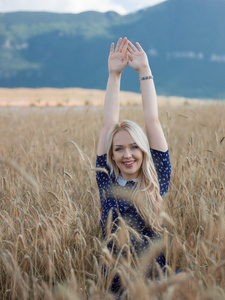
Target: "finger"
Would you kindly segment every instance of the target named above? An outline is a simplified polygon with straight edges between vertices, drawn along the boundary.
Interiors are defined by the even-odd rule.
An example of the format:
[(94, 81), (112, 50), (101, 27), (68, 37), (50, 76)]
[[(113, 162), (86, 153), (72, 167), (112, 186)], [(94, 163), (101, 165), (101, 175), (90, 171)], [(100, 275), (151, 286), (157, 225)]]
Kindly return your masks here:
[(128, 52), (128, 64), (130, 60), (131, 62), (133, 59), (132, 55), (130, 55), (132, 54)]
[(114, 50), (114, 43), (112, 43), (110, 49), (110, 54), (113, 54)]
[(134, 51), (133, 52), (137, 51), (137, 49), (129, 40), (129, 44), (130, 48)]
[(139, 51), (143, 51), (144, 52), (143, 48), (141, 46), (138, 42), (136, 42), (137, 48), (138, 46)]
[(125, 54), (124, 61), (126, 61), (128, 64), (128, 53), (126, 52)]
[(121, 44), (122, 38), (119, 38), (119, 39), (116, 46), (115, 51), (115, 52), (119, 51), (119, 50)]
[(122, 42), (119, 49), (120, 52), (123, 52), (125, 45), (126, 47), (127, 38), (125, 37)]
[(124, 55), (127, 51), (128, 47), (128, 42), (127, 38), (124, 38), (124, 43), (122, 47), (122, 52)]
[(130, 54), (134, 54), (132, 53), (134, 52), (130, 46), (129, 44), (127, 49)]

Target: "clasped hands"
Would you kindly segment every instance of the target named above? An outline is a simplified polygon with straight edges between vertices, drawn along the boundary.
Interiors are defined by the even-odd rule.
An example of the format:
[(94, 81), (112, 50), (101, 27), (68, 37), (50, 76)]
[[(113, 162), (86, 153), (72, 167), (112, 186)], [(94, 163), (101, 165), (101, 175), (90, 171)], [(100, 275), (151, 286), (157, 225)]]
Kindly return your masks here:
[(108, 65), (109, 73), (112, 74), (120, 75), (127, 65), (127, 64), (132, 68), (137, 71), (138, 71), (139, 75), (143, 75), (147, 74), (151, 75), (151, 73), (149, 65), (148, 58), (145, 52), (142, 48), (140, 44), (137, 42), (135, 47), (126, 37), (124, 38), (119, 38), (119, 39), (116, 46), (114, 51), (114, 43), (111, 44), (110, 52), (108, 60)]

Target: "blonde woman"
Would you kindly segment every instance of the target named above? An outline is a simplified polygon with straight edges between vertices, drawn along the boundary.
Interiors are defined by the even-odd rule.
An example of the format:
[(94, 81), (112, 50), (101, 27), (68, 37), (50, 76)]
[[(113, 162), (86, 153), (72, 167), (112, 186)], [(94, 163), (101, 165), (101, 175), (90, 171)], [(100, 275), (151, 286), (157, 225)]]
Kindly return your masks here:
[[(158, 116), (157, 98), (152, 74), (146, 54), (138, 42), (135, 47), (127, 38), (120, 38), (115, 48), (112, 42), (108, 62), (108, 68), (109, 74), (105, 98), (103, 118), (103, 126), (100, 135), (97, 153), (97, 168), (102, 168), (107, 170), (107, 172), (98, 171), (96, 177), (99, 190), (102, 209), (101, 223), (103, 232), (103, 238), (107, 238), (107, 222), (109, 214), (112, 218), (112, 233), (116, 232), (119, 225), (119, 218), (124, 219), (134, 231), (140, 235), (140, 239), (135, 238), (135, 235), (131, 235), (130, 239), (133, 246), (133, 251), (139, 256), (147, 250), (149, 246), (149, 239), (154, 240), (156, 236), (160, 233), (159, 213), (163, 195), (167, 192), (170, 179), (171, 168), (167, 144)], [(127, 64), (132, 68), (138, 72), (141, 88), (144, 117), (146, 134), (137, 124), (129, 120), (125, 120), (119, 123), (119, 117), (120, 105), (119, 98), (121, 74)], [(119, 276), (116, 276), (112, 285), (112, 291), (116, 293), (120, 289)], [(156, 260), (164, 271), (166, 262), (164, 255), (161, 253)], [(116, 255), (116, 250), (110, 242), (108, 247)]]

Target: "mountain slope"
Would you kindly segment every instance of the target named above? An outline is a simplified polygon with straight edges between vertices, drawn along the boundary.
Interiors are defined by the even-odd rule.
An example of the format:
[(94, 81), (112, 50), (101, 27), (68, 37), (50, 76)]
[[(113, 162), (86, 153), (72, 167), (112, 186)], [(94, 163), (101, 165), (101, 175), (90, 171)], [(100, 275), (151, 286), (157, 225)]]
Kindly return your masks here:
[[(155, 6), (125, 16), (121, 16), (114, 12), (103, 13), (89, 12), (78, 14), (30, 13), (14, 13), (0, 14), (0, 87), (76, 87), (104, 89), (107, 81), (107, 60), (110, 43), (117, 40), (119, 36), (126, 36), (133, 42), (139, 41), (148, 54), (152, 70), (154, 75), (158, 93), (166, 95), (174, 95), (192, 97), (219, 98), (225, 98), (225, 88), (224, 84), (225, 72), (225, 19), (223, 15), (225, 8), (225, 0), (168, 0), (168, 1)], [(122, 81), (122, 90), (139, 91), (139, 85), (136, 72), (126, 67)]]

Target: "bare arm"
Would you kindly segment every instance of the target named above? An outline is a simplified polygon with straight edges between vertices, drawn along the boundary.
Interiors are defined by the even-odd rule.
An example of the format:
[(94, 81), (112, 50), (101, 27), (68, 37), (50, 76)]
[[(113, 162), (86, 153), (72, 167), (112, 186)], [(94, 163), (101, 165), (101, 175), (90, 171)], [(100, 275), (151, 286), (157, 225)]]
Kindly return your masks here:
[[(141, 86), (142, 99), (146, 131), (149, 142), (151, 148), (165, 152), (168, 148), (166, 140), (159, 120), (158, 113), (158, 108), (157, 97), (154, 83), (153, 79), (148, 79), (144, 80), (140, 80)], [(139, 43), (136, 43), (137, 47), (136, 47), (129, 41), (128, 54), (129, 59), (128, 62), (131, 67), (137, 71), (140, 77), (145, 76), (151, 76), (152, 74), (149, 64), (148, 59), (146, 54), (142, 48)]]
[(106, 153), (105, 145), (106, 141), (106, 137), (109, 130), (112, 126), (119, 122), (119, 117), (120, 103), (119, 98), (120, 86), (121, 74), (123, 70), (127, 64), (128, 56), (127, 51), (128, 41), (125, 37), (124, 39), (120, 38), (117, 43), (116, 47), (114, 52), (114, 43), (111, 44), (110, 52), (108, 60), (108, 64), (109, 74), (108, 80), (105, 97), (103, 116), (103, 126), (100, 135), (98, 146), (97, 154), (101, 155)]

